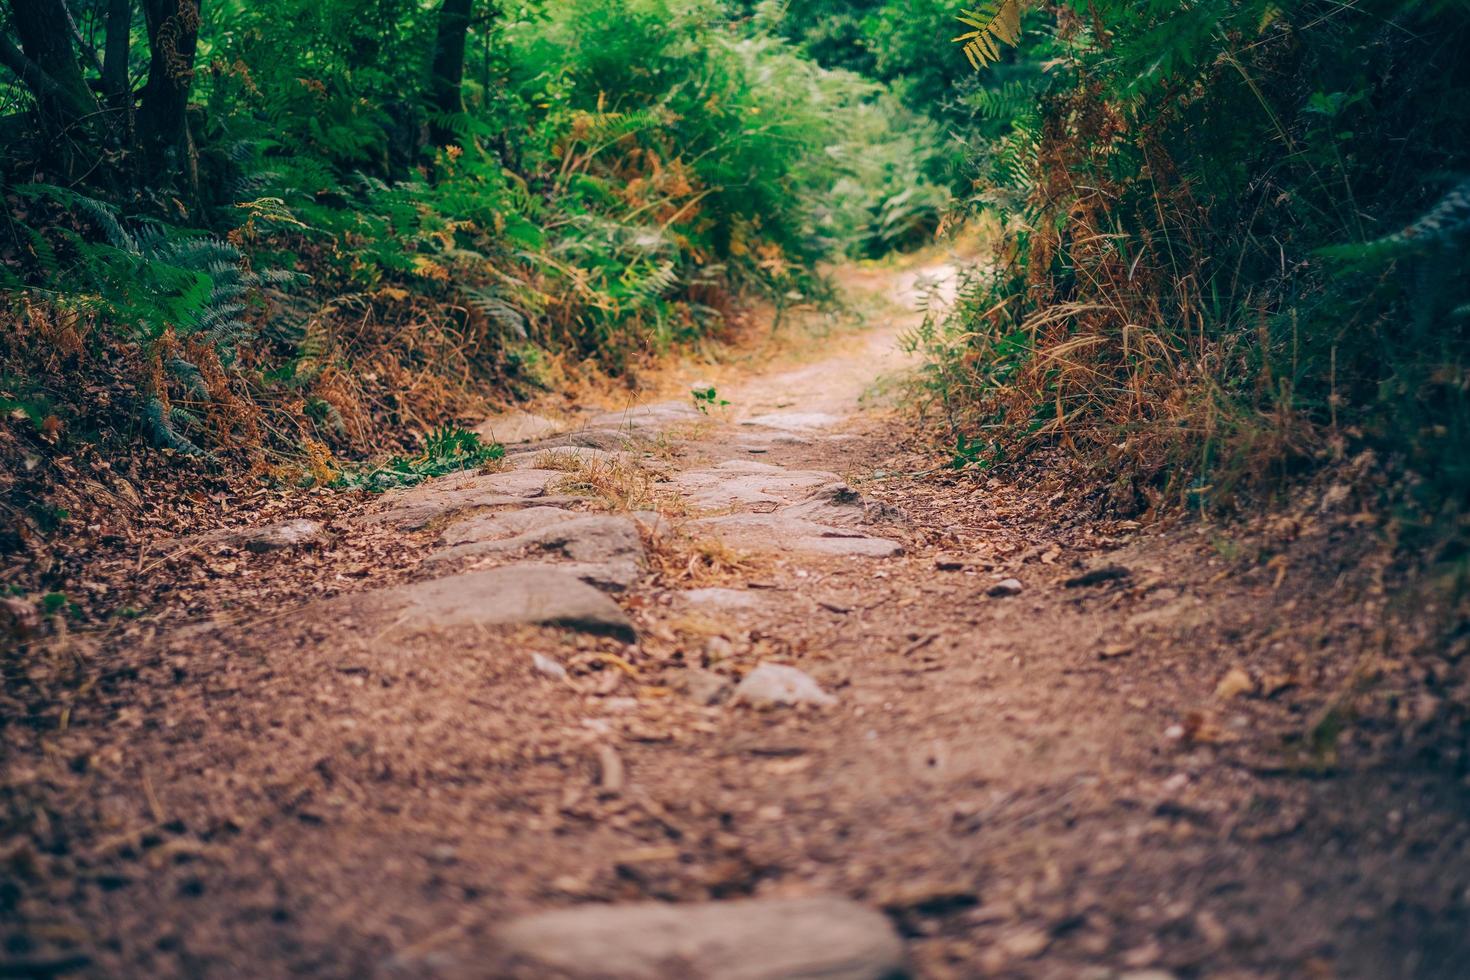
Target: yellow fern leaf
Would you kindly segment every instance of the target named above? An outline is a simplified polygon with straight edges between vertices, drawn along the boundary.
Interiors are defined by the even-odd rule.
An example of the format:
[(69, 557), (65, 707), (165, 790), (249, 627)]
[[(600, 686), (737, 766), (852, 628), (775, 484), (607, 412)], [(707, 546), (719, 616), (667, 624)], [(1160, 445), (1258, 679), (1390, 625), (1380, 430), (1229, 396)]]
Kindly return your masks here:
[(973, 29), (954, 38), (954, 42), (963, 44), (963, 52), (976, 71), (999, 60), (1001, 55), (1001, 43), (1011, 46), (1019, 44), (1021, 36), (1022, 0), (995, 0), (971, 10), (965, 10), (957, 17), (961, 22)]

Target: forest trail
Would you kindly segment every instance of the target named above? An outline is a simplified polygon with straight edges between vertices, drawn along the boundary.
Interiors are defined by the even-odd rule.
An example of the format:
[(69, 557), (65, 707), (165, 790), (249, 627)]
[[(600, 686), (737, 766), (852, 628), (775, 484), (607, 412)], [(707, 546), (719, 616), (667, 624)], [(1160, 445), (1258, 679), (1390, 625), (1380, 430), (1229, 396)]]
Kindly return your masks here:
[[(363, 503), (323, 494), (291, 521), (204, 541), (169, 542), (138, 568), (184, 568), (199, 584), (189, 626), (115, 637), (124, 662), (35, 765), (37, 792), (70, 829), (64, 851), (32, 862), (46, 898), (21, 910), (56, 949), (29, 962), (42, 974), (74, 967), (96, 976), (285, 976), (940, 977), (1399, 976), (1422, 948), (1463, 949), (1464, 937), (1427, 935), (1455, 894), (1439, 869), (1465, 866), (1461, 817), (1412, 773), (1307, 772), (1280, 752), (1283, 736), (1350, 678), (1372, 609), (1371, 560), (1352, 570), (1294, 563), (1292, 579), (1230, 564), (1209, 528), (1152, 528), (1057, 509), (1066, 480), (915, 479), (901, 423), (863, 397), (904, 364), (894, 339), (914, 318), (891, 304), (887, 317), (829, 357), (718, 391), (731, 405), (701, 412), (685, 399), (588, 417), (571, 431), (514, 447), (498, 472), (455, 474)], [(916, 274), (867, 270), (847, 277), (849, 288), (911, 299)], [(1342, 655), (1310, 658), (1328, 637)]]

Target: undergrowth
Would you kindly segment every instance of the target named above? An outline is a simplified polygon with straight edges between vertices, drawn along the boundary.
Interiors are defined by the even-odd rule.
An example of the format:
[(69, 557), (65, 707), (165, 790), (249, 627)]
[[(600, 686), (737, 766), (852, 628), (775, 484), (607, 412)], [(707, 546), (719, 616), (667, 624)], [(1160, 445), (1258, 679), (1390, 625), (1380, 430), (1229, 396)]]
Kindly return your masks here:
[(1470, 282), (1468, 278), (1470, 119), (1461, 109), (1470, 93), (1470, 19), (1461, 5), (1423, 0), (1414, 3), (1224, 0), (1185, 4), (1108, 2), (1011, 5), (1025, 12), (1019, 37), (990, 37), (998, 52), (1019, 40), (1022, 60), (1047, 66), (1044, 83), (994, 91), (986, 100), (1009, 117), (1009, 131), (980, 155), (984, 172), (967, 207), (1000, 214), (1005, 224), (990, 260), (972, 271), (953, 308), (935, 308), (909, 342), (927, 353), (926, 402), (947, 427), (957, 465), (987, 468), (1014, 465), (1042, 446), (1063, 446), (1089, 465), (1116, 508), (1129, 512), (1184, 506), (1228, 507), (1240, 496), (1321, 464), (1369, 453), (1397, 473), (1404, 526), (1455, 532), (1470, 495), (1464, 448), (1470, 435)]
[[(391, 489), (411, 486), (428, 479), (497, 462), (505, 457), (505, 447), (498, 443), (487, 443), (475, 432), (445, 425), (437, 427), (426, 435), (422, 450), (412, 455), (397, 455), (376, 466), (338, 473), (329, 480), (332, 486), (382, 492)], [(332, 476), (328, 470), (323, 476)]]
[[(293, 482), (393, 446), (405, 461), (433, 451), (421, 433), (580, 379), (622, 385), (653, 356), (725, 330), (742, 296), (765, 296), (780, 306), (822, 300), (830, 293), (815, 264), (848, 250), (871, 255), (921, 242), (938, 222), (947, 193), (914, 169), (939, 134), (871, 79), (820, 66), (760, 23), (715, 0), (490, 2), (469, 29), (459, 112), (419, 100), (439, 10), (403, 0), (372, 3), (275, 0), (244, 5), (204, 5), (186, 131), (191, 157), (177, 168), (139, 172), (140, 155), (93, 133), (62, 161), (49, 149), (47, 106), (18, 79), (0, 78), (0, 103), (12, 107), (25, 135), (0, 153), (5, 219), (0, 225), (1, 398), (62, 439), (142, 440), (201, 463)], [(107, 395), (111, 422), (82, 432), (82, 419), (102, 420), (67, 384), (85, 362), (112, 362), (127, 372)], [(81, 33), (99, 43), (107, 16), (88, 12)], [(139, 20), (131, 56), (141, 66), (148, 49)]]

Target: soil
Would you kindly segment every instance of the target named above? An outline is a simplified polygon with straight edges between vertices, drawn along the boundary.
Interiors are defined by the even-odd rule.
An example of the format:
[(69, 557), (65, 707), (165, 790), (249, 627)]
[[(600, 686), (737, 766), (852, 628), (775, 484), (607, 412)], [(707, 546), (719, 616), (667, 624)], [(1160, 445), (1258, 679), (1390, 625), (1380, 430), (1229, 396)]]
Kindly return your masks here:
[[(1470, 961), (1470, 845), (1463, 743), (1445, 739), (1445, 718), (1465, 703), (1463, 644), (1446, 651), (1434, 594), (1407, 590), (1392, 546), (1352, 485), (1325, 478), (1251, 522), (1177, 518), (1145, 525), (1105, 514), (1057, 456), (1011, 478), (944, 469), (887, 393), (906, 365), (896, 346), (920, 274), (867, 269), (846, 274), (846, 288), (890, 304), (874, 329), (842, 336), (821, 358), (747, 373), (701, 413), (688, 400), (562, 422), (502, 474), (451, 476), (416, 498), (317, 491), (263, 508), (232, 500), (244, 524), (314, 519), (322, 532), (258, 548), (240, 537), (164, 535), (136, 553), (98, 560), (91, 579), (140, 591), (141, 616), (31, 644), (32, 678), (5, 692), (0, 976), (547, 976), (505, 948), (499, 928), (525, 914), (589, 905), (844, 897), (887, 916), (915, 977), (1457, 977)], [(576, 555), (495, 547), (451, 560), (429, 560), (475, 520), (538, 505), (634, 520), (647, 552), (628, 587), (599, 579), (595, 541)], [(532, 564), (519, 591), (540, 590), (550, 609), (518, 618), (471, 594), (447, 615), (441, 601), (488, 570)], [(797, 667), (831, 704), (782, 705), (731, 693), (760, 663)], [(567, 463), (550, 450), (596, 445), (603, 454)], [(441, 508), (396, 522), (407, 500)], [(580, 521), (618, 544), (621, 524)], [(553, 616), (571, 598), (596, 612)]]

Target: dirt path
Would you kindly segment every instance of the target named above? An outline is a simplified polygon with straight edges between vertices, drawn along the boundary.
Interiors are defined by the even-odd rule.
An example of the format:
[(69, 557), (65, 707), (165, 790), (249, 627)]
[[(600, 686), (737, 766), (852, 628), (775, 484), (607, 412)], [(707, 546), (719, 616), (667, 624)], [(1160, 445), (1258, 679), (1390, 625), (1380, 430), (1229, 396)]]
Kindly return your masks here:
[[(1330, 723), (1372, 658), (1386, 657), (1380, 565), (1343, 501), (1315, 500), (1294, 521), (1250, 533), (1193, 525), (1151, 529), (1087, 516), (1058, 472), (1013, 485), (961, 476), (916, 480), (902, 425), (863, 397), (902, 363), (892, 342), (906, 320), (896, 313), (838, 355), (720, 392), (731, 404), (706, 416), (682, 400), (588, 418), (573, 431), (515, 448), (503, 472), (455, 475), (351, 507), (324, 495), (302, 510), (314, 523), (172, 546), (138, 563), (198, 570), (171, 598), (190, 626), (138, 624), (88, 649), (113, 665), (60, 726), (11, 745), (10, 804), (28, 820), (8, 843), (6, 975), (185, 976), (481, 976), (852, 977), (1454, 977), (1469, 955), (1465, 789), (1426, 766), (1349, 764), (1300, 739)], [(871, 273), (856, 286), (908, 296), (913, 282)]]

